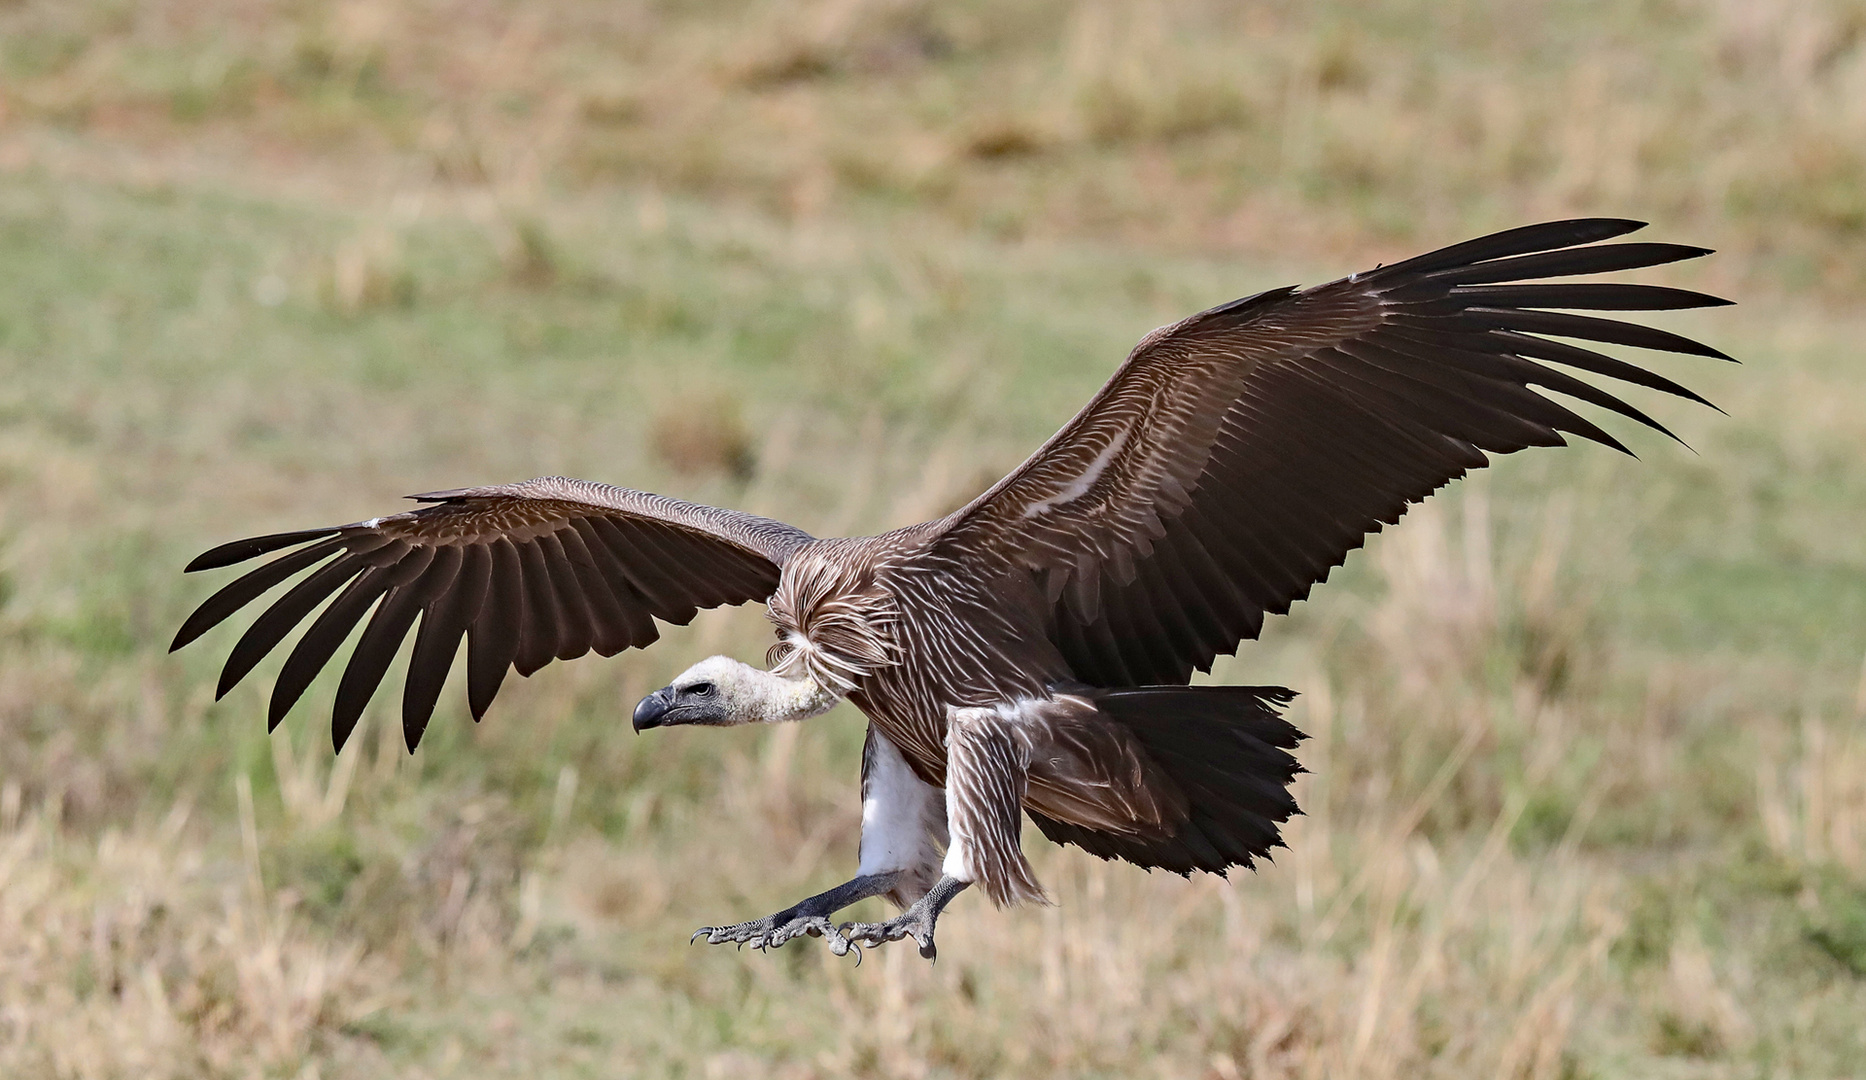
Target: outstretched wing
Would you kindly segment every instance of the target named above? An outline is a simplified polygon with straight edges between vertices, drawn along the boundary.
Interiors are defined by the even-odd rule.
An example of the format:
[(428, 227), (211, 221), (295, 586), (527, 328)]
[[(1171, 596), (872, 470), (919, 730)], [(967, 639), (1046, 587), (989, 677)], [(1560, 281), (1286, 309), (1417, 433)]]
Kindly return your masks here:
[(1260, 631), (1264, 612), (1284, 613), (1366, 538), (1445, 483), (1489, 462), (1484, 452), (1507, 453), (1532, 445), (1564, 445), (1563, 432), (1625, 449), (1613, 436), (1531, 387), (1540, 387), (1606, 408), (1670, 435), (1656, 420), (1562, 368), (1602, 375), (1702, 402), (1693, 392), (1651, 371), (1552, 336), (1728, 359), (1714, 348), (1647, 326), (1548, 309), (1635, 311), (1689, 308), (1727, 303), (1704, 294), (1631, 283), (1510, 283), (1646, 267), (1707, 254), (1706, 249), (1649, 243), (1596, 244), (1643, 227), (1639, 222), (1592, 219), (1541, 224), (1496, 234), (1307, 290), (1284, 288), (1222, 305), (1147, 336), (1090, 404), (1022, 466), (946, 521), (930, 552), (972, 562), (1004, 560), (1038, 574), (1048, 587), (1057, 644), (1079, 678), (1102, 687), (1179, 683)]
[(412, 496), (437, 505), (344, 526), (259, 537), (219, 546), (192, 561), (187, 572), (218, 568), (287, 548), (295, 549), (251, 570), (206, 600), (181, 627), (170, 649), (178, 649), (297, 573), (311, 571), (264, 610), (234, 647), (220, 677), (217, 696), (224, 695), (322, 602), (336, 594), (295, 645), (277, 679), (270, 702), (269, 725), (277, 724), (364, 616), (374, 610), (349, 659), (337, 692), (333, 718), (333, 743), (341, 749), (400, 646), (420, 617), (401, 706), (409, 749), (419, 744), (463, 635), (468, 641), (468, 698), (475, 720), (484, 714), (510, 667), (526, 677), (554, 659), (570, 660), (593, 649), (604, 657), (657, 640), (656, 619), (678, 625), (690, 622), (698, 609), (765, 599), (775, 590), (783, 563), (810, 535), (772, 519), (584, 481), (551, 476), (519, 483)]

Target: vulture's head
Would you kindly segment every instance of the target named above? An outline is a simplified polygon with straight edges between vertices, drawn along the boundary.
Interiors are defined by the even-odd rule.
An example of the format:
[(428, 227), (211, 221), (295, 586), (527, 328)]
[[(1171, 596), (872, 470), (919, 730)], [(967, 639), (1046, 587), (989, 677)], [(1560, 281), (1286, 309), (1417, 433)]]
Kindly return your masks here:
[(835, 704), (838, 696), (819, 687), (812, 678), (791, 679), (763, 671), (727, 656), (713, 656), (694, 665), (667, 686), (642, 699), (632, 712), (634, 730), (683, 725), (722, 726), (801, 719), (822, 713)]

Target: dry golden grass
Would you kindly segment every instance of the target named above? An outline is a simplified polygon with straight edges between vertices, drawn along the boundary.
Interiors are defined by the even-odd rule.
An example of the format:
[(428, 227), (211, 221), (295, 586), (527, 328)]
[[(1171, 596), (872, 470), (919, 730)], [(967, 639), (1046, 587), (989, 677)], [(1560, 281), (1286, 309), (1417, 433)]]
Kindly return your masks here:
[[(60, 3), (0, 2), (0, 1074), (9, 1078), (463, 1076), (1842, 1077), (1866, 1072), (1866, 496), (1858, 299), (1866, 264), (1866, 13), (1855, 2), (1381, 5), (774, 3)], [(1056, 909), (1000, 912), (963, 900), (943, 926), (939, 964), (884, 948), (856, 967), (807, 941), (766, 957), (685, 946), (692, 926), (767, 912), (848, 872), (861, 725), (849, 710), (782, 731), (633, 738), (621, 730), (633, 697), (709, 651), (758, 657), (769, 634), (755, 612), (713, 613), (644, 654), (559, 666), (511, 687), (478, 728), (451, 695), (417, 757), (402, 752), (390, 699), (334, 760), (320, 726), (329, 686), (267, 739), (261, 684), (209, 701), (222, 635), (168, 658), (167, 635), (210, 585), (174, 573), (194, 550), (231, 536), (382, 513), (400, 493), (560, 471), (745, 506), (833, 535), (938, 515), (992, 481), (1079, 404), (1141, 331), (1203, 305), (1496, 226), (1569, 211), (1654, 216), (1665, 238), (1731, 249), (1670, 279), (1739, 295), (1746, 307), (1677, 323), (1750, 362), (1666, 368), (1728, 411), (1661, 409), (1696, 451), (1641, 440), (1642, 463), (1587, 449), (1520, 459), (1417, 512), (1216, 677), (1296, 686), (1306, 775), (1284, 858), (1235, 881), (1154, 877), (1030, 840)]]

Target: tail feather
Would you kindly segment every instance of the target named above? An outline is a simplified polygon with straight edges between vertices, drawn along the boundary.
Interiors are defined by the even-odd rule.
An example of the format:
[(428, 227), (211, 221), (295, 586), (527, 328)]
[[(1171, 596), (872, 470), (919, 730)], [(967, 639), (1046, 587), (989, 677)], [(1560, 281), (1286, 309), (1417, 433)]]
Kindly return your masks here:
[(1223, 874), (1231, 866), (1250, 868), (1282, 844), (1278, 826), (1300, 811), (1288, 787), (1303, 769), (1290, 753), (1306, 736), (1281, 717), (1280, 708), (1294, 698), (1294, 692), (1280, 687), (1161, 686), (1105, 690), (1074, 691), (1092, 699), (1101, 713), (1126, 727), (1154, 761), (1186, 794), (1190, 813), (1171, 836), (1162, 837), (1101, 831), (1028, 811), (1040, 830), (1054, 842), (1076, 845), (1104, 859), (1120, 859), (1148, 868), (1160, 867), (1183, 875), (1198, 870)]

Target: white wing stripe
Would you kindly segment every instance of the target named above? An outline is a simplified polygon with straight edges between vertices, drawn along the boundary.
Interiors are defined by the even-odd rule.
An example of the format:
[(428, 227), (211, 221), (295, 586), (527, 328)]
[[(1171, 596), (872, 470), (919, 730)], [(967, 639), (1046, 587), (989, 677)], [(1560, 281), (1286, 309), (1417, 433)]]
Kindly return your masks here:
[(1056, 494), (1048, 498), (1032, 503), (1024, 512), (1022, 516), (1027, 519), (1039, 516), (1056, 507), (1068, 504), (1088, 493), (1124, 447), (1131, 434), (1131, 428), (1122, 428), (1091, 462), (1086, 470), (1073, 479)]

